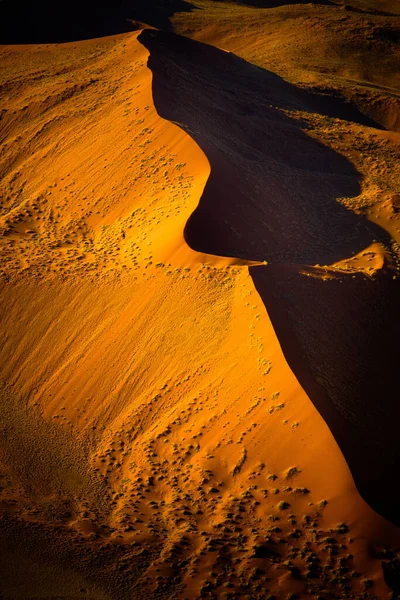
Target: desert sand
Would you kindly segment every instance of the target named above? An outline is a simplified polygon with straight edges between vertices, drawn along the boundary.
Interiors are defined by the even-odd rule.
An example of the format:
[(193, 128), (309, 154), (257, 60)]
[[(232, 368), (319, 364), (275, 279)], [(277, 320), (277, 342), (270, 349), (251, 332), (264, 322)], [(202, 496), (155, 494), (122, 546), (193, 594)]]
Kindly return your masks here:
[(74, 41), (5, 39), (1, 51), (1, 276), (0, 563), (0, 596), (5, 599), (276, 598), (388, 598), (399, 591), (400, 532), (397, 505), (398, 426), (396, 350), (398, 336), (399, 264), (399, 70), (395, 50), (399, 24), (395, 3), (362, 3), (256, 7), (200, 1), (195, 9), (163, 11), (117, 35), (79, 36)]

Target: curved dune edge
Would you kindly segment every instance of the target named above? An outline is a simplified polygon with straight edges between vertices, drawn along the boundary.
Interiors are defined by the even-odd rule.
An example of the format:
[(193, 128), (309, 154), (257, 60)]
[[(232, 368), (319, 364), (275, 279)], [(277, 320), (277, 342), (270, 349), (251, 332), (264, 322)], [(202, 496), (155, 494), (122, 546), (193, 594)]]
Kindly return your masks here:
[[(106, 522), (111, 528), (105, 537), (116, 543), (157, 544), (160, 537), (146, 526), (159, 520), (168, 531), (154, 565), (147, 566), (151, 585), (155, 582), (155, 566), (165, 561), (177, 540), (188, 533), (186, 524), (195, 521), (207, 532), (222, 519), (230, 494), (239, 496), (253, 484), (273, 488), (266, 474), (277, 474), (279, 486), (285, 485), (288, 468), (299, 468), (298, 485), (312, 491), (307, 497), (290, 496), (291, 510), (300, 516), (310, 510), (308, 502), (328, 501), (318, 525), (325, 530), (344, 520), (350, 528), (356, 569), (375, 578), (376, 593), (385, 593), (379, 559), (370, 558), (367, 548), (373, 543), (392, 544), (398, 540), (396, 530), (370, 510), (357, 494), (350, 473), (332, 435), (288, 367), (267, 314), (247, 270), (250, 262), (198, 254), (182, 241), (185, 222), (199, 200), (209, 173), (208, 159), (188, 135), (156, 114), (151, 95), (151, 75), (145, 64), (148, 55), (134, 34), (54, 48), (15, 48), (8, 56), (10, 71), (22, 70), (21, 80), (7, 104), (3, 173), (9, 196), (9, 211), (2, 219), (2, 245), (8, 260), (2, 271), (1, 304), (6, 335), (0, 351), (1, 369), (9, 391), (3, 393), (2, 420), (19, 433), (12, 439), (1, 435), (1, 470), (9, 484), (2, 492), (2, 509), (7, 515), (19, 505), (22, 519), (35, 520), (35, 510), (47, 521), (62, 520), (96, 550), (91, 523)], [(188, 493), (201, 504), (197, 490), (208, 468), (223, 486), (216, 508), (203, 507), (203, 515), (176, 522), (177, 495)], [(39, 72), (44, 64), (54, 76), (27, 95), (23, 78), (27, 51)], [(143, 504), (144, 523), (133, 521), (131, 499)], [(138, 491), (137, 478), (156, 477), (155, 489)], [(276, 500), (271, 494), (257, 514), (275, 511)], [(148, 503), (163, 497), (166, 506), (155, 516)], [(156, 163), (160, 141), (165, 147), (167, 166)], [(275, 581), (282, 592), (290, 588), (287, 578), (279, 574)], [(195, 597), (203, 580), (186, 578)], [(132, 516), (132, 529), (126, 532), (122, 512)], [(133, 181), (144, 157), (147, 171)], [(15, 143), (20, 135), (25, 140), (22, 148)], [(60, 63), (68, 75), (57, 75)], [(47, 509), (49, 502), (55, 507), (53, 517)], [(117, 460), (108, 460), (113, 446)], [(252, 475), (264, 463), (264, 473)], [(185, 481), (190, 464), (193, 476)], [(161, 471), (164, 459), (170, 467)], [(244, 447), (247, 460), (241, 465)], [(173, 154), (173, 169), (167, 162)]]
[[(374, 545), (398, 545), (400, 538), (400, 530), (378, 514), (362, 499), (357, 490), (345, 459), (333, 436), (291, 371), (289, 372), (301, 391), (301, 397), (296, 399), (298, 408), (303, 402), (306, 406), (300, 408), (304, 412), (308, 431), (317, 431), (321, 438), (318, 442), (318, 447), (324, 445), (323, 460), (316, 460), (316, 450), (309, 448), (302, 460), (307, 462), (308, 470), (315, 473), (307, 473), (316, 486), (321, 486), (321, 495), (325, 489), (328, 495), (337, 495), (337, 502), (330, 514), (331, 520), (353, 522), (360, 544), (361, 554), (366, 553), (360, 560), (363, 570), (368, 571), (373, 566), (366, 554), (370, 553), (367, 548)], [(324, 279), (362, 274), (370, 278), (386, 266), (388, 258), (387, 251), (379, 241), (374, 243), (352, 256), (327, 266), (315, 265), (293, 265), (302, 275)], [(269, 324), (263, 333), (262, 338), (272, 340), (271, 344), (278, 346), (276, 352), (280, 352), (279, 361), (285, 362), (285, 368), (289, 368), (284, 357), (280, 344), (270, 320), (265, 305), (263, 308)], [(322, 473), (324, 469), (323, 463), (325, 460), (335, 465), (334, 470), (329, 469), (329, 485)], [(381, 565), (377, 564), (375, 574), (376, 581), (380, 580)], [(385, 582), (380, 581), (378, 593), (384, 593), (386, 588)], [(253, 283), (257, 299), (262, 301)], [(222, 51), (231, 53), (231, 51), (217, 47)], [(254, 266), (263, 266), (262, 262)], [(200, 196), (198, 205), (202, 204)], [(321, 429), (327, 429), (322, 433)]]

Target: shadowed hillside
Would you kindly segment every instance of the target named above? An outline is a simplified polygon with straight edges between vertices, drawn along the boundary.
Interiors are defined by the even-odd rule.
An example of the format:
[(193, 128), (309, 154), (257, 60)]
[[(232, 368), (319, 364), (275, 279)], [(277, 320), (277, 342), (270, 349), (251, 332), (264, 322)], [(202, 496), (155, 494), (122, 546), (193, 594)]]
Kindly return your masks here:
[(52, 0), (39, 0), (35, 2), (26, 3), (10, 0), (1, 0), (0, 5), (0, 44), (57, 43), (95, 38), (126, 32), (135, 28), (129, 20), (138, 20), (163, 29), (171, 29), (170, 18), (176, 12), (186, 12), (193, 10), (193, 5), (186, 0), (98, 0), (71, 0), (67, 2), (56, 2)]

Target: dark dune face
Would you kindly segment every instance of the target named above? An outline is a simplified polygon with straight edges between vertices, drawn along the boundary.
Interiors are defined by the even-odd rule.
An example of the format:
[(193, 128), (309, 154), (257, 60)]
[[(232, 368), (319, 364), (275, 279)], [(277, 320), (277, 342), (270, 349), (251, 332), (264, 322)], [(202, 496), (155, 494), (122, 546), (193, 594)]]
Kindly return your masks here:
[(105, 0), (80, 2), (74, 0), (65, 3), (43, 0), (33, 3), (23, 3), (4, 0), (0, 5), (0, 43), (7, 44), (48, 43), (59, 43), (109, 35), (125, 31), (129, 31), (130, 27), (124, 22), (121, 10), (122, 2), (115, 2), (112, 11)]
[(74, 0), (67, 2), (55, 2), (51, 0), (38, 0), (38, 2), (24, 3), (11, 0), (3, 0), (0, 4), (0, 44), (58, 43), (88, 39), (122, 33), (132, 30), (132, 25), (128, 20), (135, 19), (160, 28), (170, 29), (170, 17), (176, 12), (187, 12), (193, 10), (193, 5), (185, 0), (173, 0), (169, 2), (140, 0), (134, 2), (127, 0), (117, 0), (112, 2), (108, 0), (85, 0), (81, 2)]
[(346, 159), (309, 136), (301, 123), (290, 116), (290, 110), (317, 110), (363, 123), (363, 117), (337, 103), (334, 97), (326, 100), (307, 94), (270, 73), (261, 70), (230, 54), (169, 34), (144, 30), (139, 39), (150, 51), (149, 66), (153, 72), (153, 96), (159, 115), (181, 125), (203, 149), (211, 164), (211, 174), (198, 207), (188, 221), (184, 235), (189, 245), (200, 252), (269, 261), (271, 266), (251, 269), (252, 277), (270, 315), (289, 364), (334, 434), (348, 462), (359, 490), (376, 511), (399, 524), (393, 476), (400, 456), (397, 440), (400, 409), (394, 397), (396, 370), (397, 342), (400, 332), (396, 315), (400, 299), (400, 286), (388, 273), (382, 272), (375, 279), (348, 275), (326, 281), (301, 274), (301, 264), (330, 264), (362, 250), (374, 240), (387, 240), (382, 230), (337, 204), (336, 198), (359, 194), (359, 174)]
[(124, 24), (120, 14), (121, 2), (114, 3), (113, 11), (107, 10), (107, 3), (103, 0), (96, 2), (92, 0), (81, 2), (74, 0), (70, 2), (53, 2), (49, 0), (40, 0), (34, 3), (23, 3), (6, 0), (0, 3), (0, 43), (7, 44), (46, 43), (58, 43), (107, 35), (129, 30), (126, 23)]

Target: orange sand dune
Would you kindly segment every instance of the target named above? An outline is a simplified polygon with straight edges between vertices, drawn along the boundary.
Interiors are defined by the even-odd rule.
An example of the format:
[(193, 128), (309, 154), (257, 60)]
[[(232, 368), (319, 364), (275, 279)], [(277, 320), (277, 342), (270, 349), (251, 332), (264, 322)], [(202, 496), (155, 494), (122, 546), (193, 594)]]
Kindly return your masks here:
[[(359, 488), (376, 509), (398, 524), (396, 497), (389, 491), (393, 485), (393, 473), (399, 458), (396, 447), (398, 414), (396, 403), (392, 402), (392, 392), (396, 387), (396, 341), (400, 332), (396, 330), (399, 286), (391, 271), (381, 273), (373, 280), (357, 272), (373, 273), (384, 265), (369, 262), (384, 248), (377, 242), (372, 250), (367, 249), (374, 236), (384, 243), (388, 240), (385, 232), (336, 202), (337, 197), (359, 194), (359, 174), (344, 157), (316, 141), (289, 112), (282, 114), (287, 107), (308, 111), (314, 99), (301, 94), (271, 74), (263, 73), (233, 56), (185, 38), (146, 30), (139, 38), (151, 51), (150, 64), (154, 74), (153, 88), (156, 106), (161, 115), (180, 122), (206, 152), (211, 164), (211, 173), (198, 207), (188, 221), (184, 234), (190, 246), (203, 251), (264, 259), (271, 263), (327, 264), (358, 254), (352, 261), (352, 267), (338, 263), (335, 268), (338, 278), (306, 278), (295, 268), (256, 268), (251, 272), (267, 310), (274, 306), (273, 321), (293, 369), (302, 382), (310, 380), (294, 356), (310, 366), (312, 375), (309, 388), (303, 383), (333, 432), (348, 460)], [(299, 340), (299, 349), (295, 352), (292, 337)], [(234, 125), (228, 125), (234, 114)]]
[[(296, 170), (299, 179), (285, 181), (293, 197), (317, 191), (322, 175), (299, 177), (307, 166), (300, 152), (318, 148), (310, 159), (318, 173), (320, 145), (275, 108), (270, 123), (288, 133), (286, 146), (263, 140), (263, 147), (244, 146), (241, 113), (253, 108), (249, 98), (239, 98), (234, 120), (224, 118), (225, 103), (212, 104), (219, 87), (241, 91), (251, 67), (217, 50), (205, 79), (204, 46), (187, 43), (187, 52), (198, 52), (199, 62), (191, 76), (207, 85), (200, 95), (183, 97), (182, 79), (194, 91), (184, 57), (172, 61), (166, 36), (146, 32), (134, 34), (58, 46), (7, 47), (2, 50), (3, 114), (1, 168), (3, 197), (0, 237), (3, 255), (0, 298), (3, 320), (0, 360), (3, 382), (0, 441), (1, 490), (0, 559), (3, 565), (0, 591), (4, 598), (92, 597), (98, 599), (232, 597), (250, 598), (328, 595), (356, 598), (370, 588), (379, 599), (388, 595), (380, 564), (398, 544), (398, 531), (374, 512), (358, 495), (349, 469), (332, 434), (288, 366), (264, 305), (247, 267), (268, 258), (274, 245), (260, 246), (253, 210), (235, 207), (232, 187), (227, 180), (214, 204), (215, 225), (203, 248), (190, 249), (183, 236), (186, 223), (198, 204), (200, 212), (211, 184), (224, 178), (223, 161), (213, 164), (212, 145), (198, 145), (214, 123), (216, 139), (237, 140), (238, 147), (223, 146), (244, 162), (237, 162), (237, 191), (251, 190), (244, 166), (273, 154), (277, 175)], [(331, 205), (338, 190), (336, 178), (351, 195), (357, 190), (357, 173), (343, 158), (326, 151), (333, 164), (322, 172)], [(329, 247), (330, 237), (316, 239), (310, 255), (338, 260), (370, 239), (370, 226), (364, 223), (358, 235)], [(190, 135), (164, 117), (159, 97), (178, 108), (175, 120), (182, 123), (188, 114), (201, 116)], [(143, 44), (151, 47), (150, 67), (160, 63), (166, 70), (152, 78)], [(282, 255), (295, 261), (296, 246), (282, 237)], [(340, 209), (337, 223), (351, 231), (353, 216)], [(228, 228), (232, 217), (245, 228), (242, 237)], [(303, 235), (308, 230), (300, 216), (293, 217)], [(291, 145), (299, 145), (298, 162), (293, 165)], [(161, 97), (158, 78), (165, 78)]]

